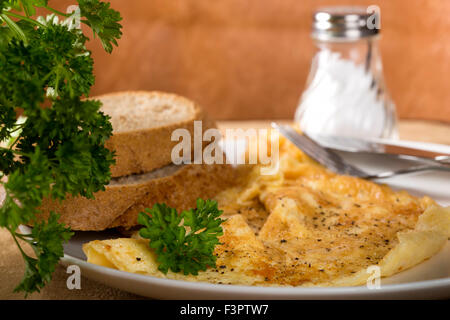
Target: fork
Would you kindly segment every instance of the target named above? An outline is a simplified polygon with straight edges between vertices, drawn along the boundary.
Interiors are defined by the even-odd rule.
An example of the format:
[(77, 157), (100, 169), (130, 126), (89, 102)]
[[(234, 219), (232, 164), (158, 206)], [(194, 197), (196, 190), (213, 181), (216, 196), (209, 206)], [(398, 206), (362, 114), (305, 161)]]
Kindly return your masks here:
[(414, 166), (408, 168), (372, 174), (364, 171), (348, 163), (338, 154), (329, 149), (325, 149), (305, 134), (300, 134), (289, 126), (279, 125), (272, 121), (272, 127), (279, 130), (280, 133), (306, 154), (335, 173), (349, 175), (365, 179), (378, 179), (389, 178), (398, 175), (424, 171), (433, 170), (450, 171), (450, 167), (436, 164), (432, 165), (427, 164)]

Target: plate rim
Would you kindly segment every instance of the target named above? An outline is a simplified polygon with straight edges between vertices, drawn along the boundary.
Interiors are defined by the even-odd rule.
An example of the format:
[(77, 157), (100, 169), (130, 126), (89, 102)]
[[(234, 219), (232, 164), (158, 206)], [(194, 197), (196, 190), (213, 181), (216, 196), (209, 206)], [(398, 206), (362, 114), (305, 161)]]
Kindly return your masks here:
[(66, 266), (73, 264), (77, 265), (81, 268), (86, 268), (96, 272), (123, 279), (132, 278), (143, 283), (150, 284), (157, 284), (162, 286), (175, 288), (205, 291), (209, 291), (213, 290), (217, 293), (235, 293), (259, 295), (265, 296), (272, 295), (298, 296), (300, 298), (303, 296), (317, 297), (325, 294), (327, 295), (336, 296), (354, 294), (371, 294), (375, 295), (393, 293), (400, 293), (412, 290), (437, 289), (448, 288), (450, 293), (450, 277), (408, 282), (404, 283), (381, 285), (380, 289), (370, 289), (365, 286), (321, 287), (275, 287), (216, 284), (204, 282), (197, 282), (173, 279), (162, 278), (148, 275), (137, 274), (93, 264), (79, 258), (64, 253), (64, 257), (59, 262)]

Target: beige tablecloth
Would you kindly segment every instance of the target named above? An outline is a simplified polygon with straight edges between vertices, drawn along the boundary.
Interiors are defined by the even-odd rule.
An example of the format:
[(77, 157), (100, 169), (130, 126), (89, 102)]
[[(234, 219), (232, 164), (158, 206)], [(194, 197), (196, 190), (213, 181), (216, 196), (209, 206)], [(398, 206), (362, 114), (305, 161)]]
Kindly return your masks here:
[[(39, 293), (32, 294), (29, 298), (32, 299), (140, 299), (141, 297), (116, 289), (101, 284), (95, 281), (82, 277), (80, 290), (69, 290), (66, 285), (68, 275), (64, 266), (58, 266), (50, 284)], [(24, 297), (22, 293), (13, 293), (13, 290), (20, 281), (23, 275), (24, 269), (24, 265), (20, 253), (8, 232), (4, 229), (0, 229), (0, 299), (21, 299)], [(400, 124), (400, 135), (402, 139), (430, 142), (441, 143), (450, 145), (450, 125), (417, 121), (402, 121)], [(218, 123), (221, 128), (242, 127), (263, 127), (268, 126), (268, 121), (247, 121), (243, 122), (234, 121)]]

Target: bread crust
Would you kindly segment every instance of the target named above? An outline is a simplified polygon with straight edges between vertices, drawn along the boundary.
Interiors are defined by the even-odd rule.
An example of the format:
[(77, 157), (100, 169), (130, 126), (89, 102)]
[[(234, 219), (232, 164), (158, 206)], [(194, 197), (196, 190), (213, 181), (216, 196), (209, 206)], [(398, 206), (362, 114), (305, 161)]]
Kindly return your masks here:
[(94, 194), (94, 199), (88, 199), (80, 196), (74, 197), (69, 195), (65, 200), (55, 200), (44, 197), (41, 207), (37, 210), (41, 211), (37, 216), (38, 221), (47, 220), (52, 210), (60, 215), (59, 222), (63, 223), (71, 228), (72, 230), (91, 231), (103, 230), (124, 211), (131, 206), (146, 192), (146, 188), (144, 184), (129, 184), (127, 185), (120, 185), (106, 186), (104, 191), (99, 191)]
[(206, 165), (190, 164), (182, 166), (172, 175), (136, 183), (106, 185), (105, 190), (94, 194), (95, 199), (89, 199), (69, 196), (63, 201), (54, 200), (46, 198), (39, 209), (41, 212), (38, 216), (38, 221), (48, 219), (50, 211), (54, 211), (60, 214), (60, 222), (65, 224), (73, 230), (86, 231), (98, 231), (116, 227), (122, 227), (129, 228), (137, 224), (137, 215), (147, 207), (151, 207), (156, 203), (164, 203), (179, 210), (195, 207), (196, 198), (211, 198), (221, 190), (232, 185), (237, 178), (237, 172), (231, 165), (221, 164)]
[(196, 165), (186, 165), (185, 169), (175, 174), (168, 179), (164, 179), (148, 184), (145, 194), (135, 204), (130, 207), (121, 215), (114, 220), (107, 228), (119, 227), (130, 228), (137, 225), (137, 220), (138, 214), (148, 208), (152, 208), (155, 203), (164, 203), (171, 207), (176, 208), (179, 212), (185, 210), (196, 207), (196, 200), (199, 198), (208, 199), (213, 197), (222, 190), (233, 185), (238, 178), (238, 171), (230, 165), (222, 164), (218, 164), (206, 165), (208, 164)]

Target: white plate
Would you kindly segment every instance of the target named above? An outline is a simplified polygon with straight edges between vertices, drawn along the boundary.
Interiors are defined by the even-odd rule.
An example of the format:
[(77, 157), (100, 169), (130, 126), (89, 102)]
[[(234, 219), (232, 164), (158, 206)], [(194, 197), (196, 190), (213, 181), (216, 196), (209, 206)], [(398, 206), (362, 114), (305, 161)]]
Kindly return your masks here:
[[(65, 255), (61, 262), (65, 265), (77, 264), (81, 268), (83, 276), (96, 280), (107, 285), (147, 297), (163, 299), (397, 299), (450, 298), (450, 241), (437, 255), (415, 267), (388, 278), (381, 280), (381, 289), (369, 289), (365, 286), (322, 288), (282, 287), (276, 288), (207, 284), (165, 279), (129, 273), (87, 263), (86, 258), (81, 249), (83, 243), (93, 240), (110, 238), (120, 236), (112, 231), (106, 232), (78, 232), (65, 247)], [(450, 172), (425, 172), (418, 174), (401, 176), (381, 181), (388, 184), (396, 189), (403, 189), (415, 195), (428, 195), (443, 205), (450, 205)], [(384, 156), (371, 156), (346, 153), (342, 153), (343, 157), (364, 169), (375, 172), (412, 165), (410, 161), (392, 159)], [(449, 146), (442, 146), (442, 152), (448, 151)], [(439, 151), (439, 146), (432, 144), (433, 149)]]

